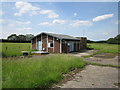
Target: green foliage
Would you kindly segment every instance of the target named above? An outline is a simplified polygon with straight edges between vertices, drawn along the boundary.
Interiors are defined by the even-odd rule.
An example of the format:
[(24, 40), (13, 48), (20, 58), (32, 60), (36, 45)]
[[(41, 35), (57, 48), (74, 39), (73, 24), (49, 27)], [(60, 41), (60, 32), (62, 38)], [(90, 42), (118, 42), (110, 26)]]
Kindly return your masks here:
[(107, 43), (112, 44), (118, 44), (118, 40), (114, 38), (111, 38), (107, 40)]
[(18, 36), (15, 34), (13, 34), (7, 37), (9, 38), (6, 39), (10, 40), (15, 41), (29, 41), (35, 36), (31, 34), (22, 35), (18, 35)]
[(2, 89), (2, 58), (0, 58), (0, 89)]
[(87, 40), (87, 43), (106, 43), (108, 42), (104, 40), (100, 41), (95, 41)]
[(116, 36), (116, 37), (108, 39), (107, 42), (107, 43), (112, 44), (120, 44), (120, 34)]
[(2, 44), (2, 48), (0, 48), (0, 49), (2, 52), (0, 52), (1, 53), (2, 53), (2, 56), (20, 56), (22, 54), (21, 51), (31, 51), (32, 50), (31, 45), (31, 43), (0, 43), (1, 46)]
[(81, 57), (85, 58), (92, 57), (90, 56), (92, 55), (88, 55), (84, 56)]
[(120, 53), (120, 51), (118, 47), (120, 46), (120, 45), (110, 44), (96, 43), (89, 43), (89, 45), (88, 43), (89, 47), (95, 49), (100, 50), (96, 53), (111, 53), (115, 54)]
[(7, 37), (9, 38), (6, 39), (16, 41), (18, 40), (18, 36), (15, 34), (13, 34)]
[(115, 44), (120, 44), (120, 34), (118, 35), (117, 36), (113, 38), (109, 38), (108, 40), (96, 41), (87, 40), (87, 43), (102, 43)]
[(2, 62), (3, 70), (3, 88), (46, 88), (50, 87), (53, 83), (57, 83), (59, 81), (63, 78), (63, 73), (68, 73), (71, 69), (76, 68), (84, 68), (84, 67), (86, 64), (87, 63), (78, 57), (76, 57), (68, 55), (61, 54), (60, 56), (58, 53), (58, 55), (42, 57), (38, 58), (27, 58), (23, 59), (15, 60), (12, 58), (3, 59), (3, 64)]

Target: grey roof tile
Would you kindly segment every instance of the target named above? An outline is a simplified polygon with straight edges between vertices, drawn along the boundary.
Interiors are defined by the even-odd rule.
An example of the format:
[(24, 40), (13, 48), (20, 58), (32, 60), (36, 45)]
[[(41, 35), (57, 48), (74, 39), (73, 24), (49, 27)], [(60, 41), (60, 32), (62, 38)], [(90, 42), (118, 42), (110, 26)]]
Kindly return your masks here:
[[(72, 36), (60, 34), (50, 33), (43, 32), (37, 35), (38, 36), (42, 34), (46, 34), (60, 39), (75, 40), (81, 40)], [(35, 37), (36, 37), (36, 36), (35, 35)]]

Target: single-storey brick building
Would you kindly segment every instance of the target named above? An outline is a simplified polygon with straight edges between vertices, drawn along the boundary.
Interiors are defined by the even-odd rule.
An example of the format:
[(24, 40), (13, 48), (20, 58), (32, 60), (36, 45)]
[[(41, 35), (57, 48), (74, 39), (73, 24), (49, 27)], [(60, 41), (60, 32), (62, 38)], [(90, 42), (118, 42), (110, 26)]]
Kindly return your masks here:
[(36, 36), (31, 40), (32, 44), (32, 48), (35, 50), (41, 50), (49, 52), (58, 53), (66, 53), (73, 52), (77, 52), (83, 49), (86, 49), (86, 41), (87, 41), (86, 37), (74, 37), (66, 35), (58, 34), (48, 33), (42, 32), (44, 33), (41, 33)]

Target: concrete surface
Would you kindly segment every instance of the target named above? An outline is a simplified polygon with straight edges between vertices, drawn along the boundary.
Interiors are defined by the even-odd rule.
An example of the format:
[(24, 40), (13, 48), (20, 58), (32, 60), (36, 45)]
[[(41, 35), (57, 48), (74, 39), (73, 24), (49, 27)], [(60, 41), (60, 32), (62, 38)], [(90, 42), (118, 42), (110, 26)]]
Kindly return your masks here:
[[(66, 80), (66, 81), (56, 85), (55, 87), (66, 88), (118, 88), (120, 86), (120, 82), (118, 80), (118, 72), (119, 68), (107, 67), (103, 66), (87, 65), (84, 70), (78, 72), (73, 75), (71, 75), (71, 79)], [(93, 62), (103, 64), (107, 64), (118, 65), (118, 60), (119, 62), (118, 56), (114, 54), (109, 54), (101, 53), (103, 54), (99, 54), (92, 56), (94, 57), (84, 58), (85, 61), (89, 62)], [(75, 56), (80, 57), (88, 55), (90, 55), (98, 50), (87, 50), (87, 51), (79, 53), (72, 53), (71, 55)]]
[(88, 65), (85, 69), (74, 75), (72, 80), (66, 82), (61, 85), (56, 86), (56, 87), (65, 88), (118, 88), (118, 86), (114, 84), (118, 84), (118, 68), (107, 67), (99, 66)]
[(118, 56), (113, 57), (115, 58), (101, 58), (93, 57), (85, 58), (84, 60), (88, 62), (92, 62), (101, 64), (105, 64), (105, 65), (109, 64), (114, 65), (118, 65)]
[[(88, 62), (92, 62), (102, 64), (107, 64), (118, 65), (118, 61), (120, 61), (120, 57), (119, 59), (117, 54), (104, 53), (100, 53), (102, 54), (97, 54), (93, 56), (88, 58), (84, 58), (84, 60)], [(87, 50), (87, 51), (79, 53), (74, 54), (70, 54), (74, 56), (80, 57), (93, 54), (95, 52), (97, 52), (97, 50)]]
[(78, 52), (74, 53), (74, 52), (70, 54), (72, 55), (80, 57), (93, 54), (94, 53), (98, 51), (99, 50), (86, 50), (82, 52)]

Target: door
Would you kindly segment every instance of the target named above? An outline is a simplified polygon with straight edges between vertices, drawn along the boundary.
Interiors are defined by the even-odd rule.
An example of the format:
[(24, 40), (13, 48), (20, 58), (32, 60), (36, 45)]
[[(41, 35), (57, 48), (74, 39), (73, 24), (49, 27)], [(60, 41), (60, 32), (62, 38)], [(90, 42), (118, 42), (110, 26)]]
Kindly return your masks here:
[(74, 51), (74, 42), (72, 40), (70, 43), (70, 52)]
[(38, 49), (39, 51), (42, 50), (42, 42), (40, 41), (38, 41)]

